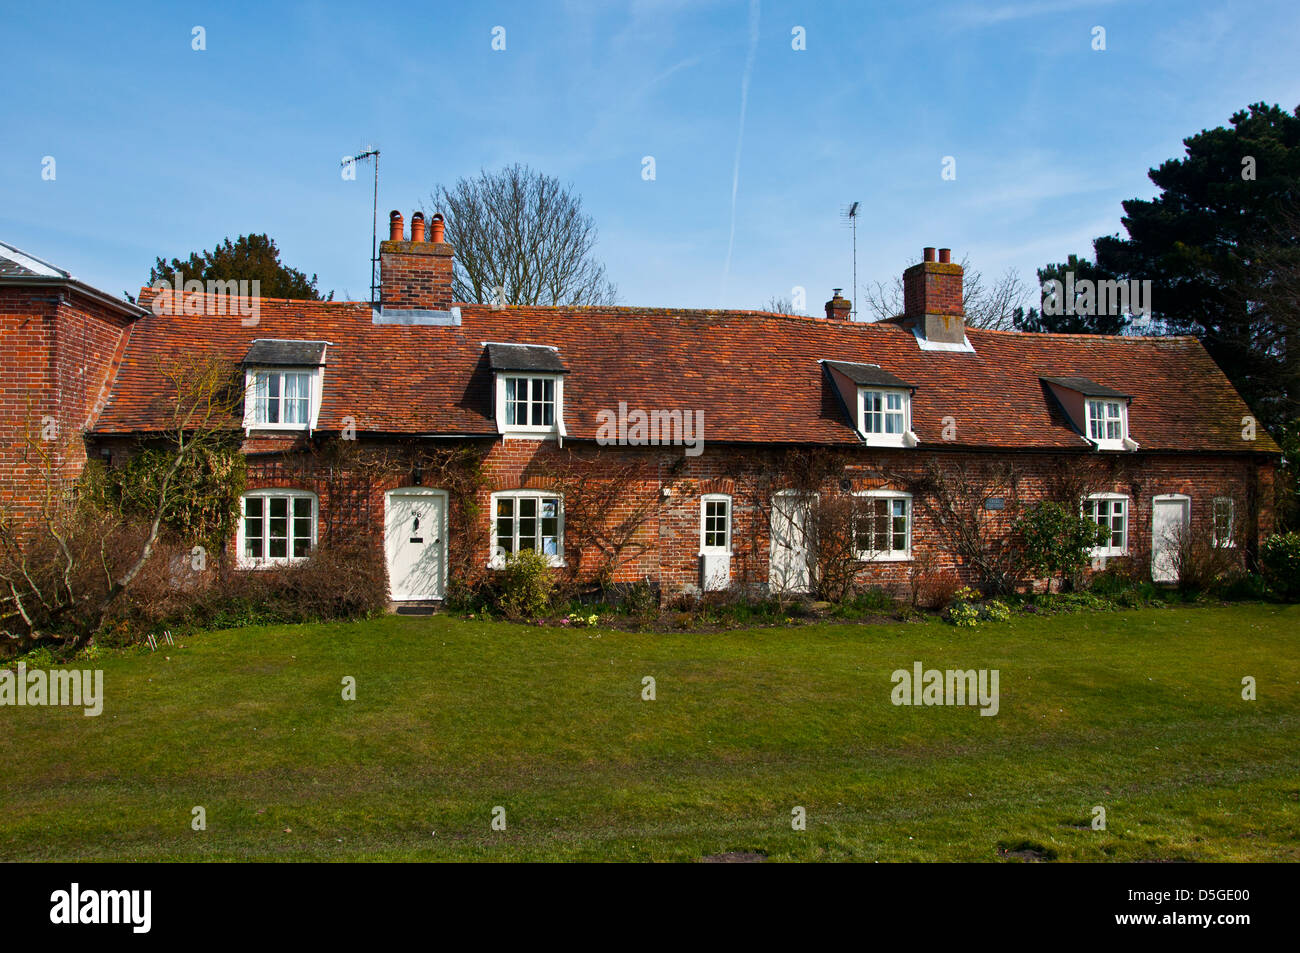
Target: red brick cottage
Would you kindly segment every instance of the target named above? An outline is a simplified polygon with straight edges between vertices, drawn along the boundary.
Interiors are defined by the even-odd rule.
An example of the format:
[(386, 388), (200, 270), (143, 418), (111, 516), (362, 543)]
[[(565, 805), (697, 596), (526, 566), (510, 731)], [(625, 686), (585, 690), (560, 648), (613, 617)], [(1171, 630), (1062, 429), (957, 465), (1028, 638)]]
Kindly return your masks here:
[[(381, 304), (260, 299), (254, 317), (217, 311), (211, 295), (143, 292), (139, 309), (88, 288), (58, 269), (0, 245), (0, 348), (6, 435), (2, 494), (20, 495), (24, 473), (15, 462), (13, 434), (29, 405), (85, 432), (86, 453), (112, 460), (166, 425), (168, 396), (159, 364), (178, 354), (207, 354), (241, 364), (247, 387), (241, 421), (250, 473), (233, 555), (246, 566), (294, 561), (337, 538), (365, 539), (384, 555), (394, 599), (434, 599), (518, 549), (537, 549), (565, 572), (628, 582), (643, 579), (669, 593), (698, 588), (809, 589), (815, 572), (814, 504), (830, 496), (846, 499), (859, 579), (902, 590), (923, 573), (947, 573), (975, 583), (986, 573), (976, 549), (1005, 532), (1018, 506), (1065, 491), (1111, 533), (1095, 564), (1118, 557), (1172, 579), (1171, 533), (1183, 525), (1249, 552), (1271, 528), (1276, 445), (1249, 422), (1249, 410), (1195, 339), (1030, 334), (965, 328), (962, 315), (962, 270), (944, 249), (904, 272), (905, 315), (879, 324), (851, 322), (848, 301), (836, 293), (820, 318), (738, 311), (492, 306), (451, 302), (453, 252), (435, 215), (427, 240), (422, 215), (414, 216), (409, 241), (395, 211), (390, 239), (381, 245)], [(472, 459), (474, 480), (449, 476), (453, 459)]]

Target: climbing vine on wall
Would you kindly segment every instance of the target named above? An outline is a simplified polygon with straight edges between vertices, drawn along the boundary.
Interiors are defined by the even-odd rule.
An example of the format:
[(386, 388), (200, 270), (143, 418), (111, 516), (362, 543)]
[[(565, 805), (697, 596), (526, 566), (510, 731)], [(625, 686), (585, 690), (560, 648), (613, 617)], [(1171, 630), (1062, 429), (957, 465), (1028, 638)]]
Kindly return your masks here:
[[(234, 532), (247, 473), (245, 457), (240, 451), (238, 437), (231, 437), (195, 447), (182, 461), (173, 479), (168, 501), (163, 510), (162, 525), (165, 534), (179, 541), (218, 550)], [(157, 507), (164, 474), (173, 464), (175, 453), (170, 449), (146, 446), (112, 469), (96, 461), (87, 466), (82, 479), (81, 494), (105, 512), (127, 520), (150, 519)]]

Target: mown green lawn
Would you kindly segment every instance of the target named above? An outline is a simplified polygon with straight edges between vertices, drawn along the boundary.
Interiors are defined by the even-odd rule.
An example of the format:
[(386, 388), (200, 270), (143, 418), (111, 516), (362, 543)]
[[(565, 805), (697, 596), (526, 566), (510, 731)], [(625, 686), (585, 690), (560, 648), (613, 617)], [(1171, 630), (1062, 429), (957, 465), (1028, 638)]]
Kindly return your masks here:
[[(634, 634), (470, 622), (448, 617), (389, 617), (367, 623), (246, 629), (192, 636), (176, 647), (103, 658), (106, 704), (97, 719), (69, 709), (0, 707), (0, 860), (550, 859), (689, 860), (730, 852), (755, 852), (777, 860), (999, 860), (999, 848), (1022, 845), (1062, 860), (1298, 860), (1300, 851), (1300, 607), (1241, 605), (1034, 617), (964, 631), (936, 622), (872, 626), (829, 624), (708, 634)], [(1000, 670), (1000, 713), (982, 718), (975, 708), (893, 706), (890, 674), (917, 661), (928, 667)], [(1258, 700), (1242, 700), (1242, 676), (1257, 679)], [(207, 830), (191, 830), (192, 807), (206, 808)], [(343, 676), (356, 677), (357, 700), (342, 700)], [(656, 679), (656, 701), (641, 700), (643, 676)], [(807, 830), (791, 830), (794, 806), (806, 808)], [(1092, 808), (1106, 809), (1107, 830), (1091, 830)], [(506, 830), (490, 828), (496, 806), (505, 808)]]

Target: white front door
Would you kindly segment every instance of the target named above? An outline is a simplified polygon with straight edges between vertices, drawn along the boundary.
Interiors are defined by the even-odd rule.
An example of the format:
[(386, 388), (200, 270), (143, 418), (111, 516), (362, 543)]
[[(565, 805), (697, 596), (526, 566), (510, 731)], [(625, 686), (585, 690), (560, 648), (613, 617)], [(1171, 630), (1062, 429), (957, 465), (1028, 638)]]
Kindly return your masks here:
[(391, 490), (386, 496), (385, 540), (391, 599), (396, 600), (431, 600), (444, 598), (446, 579), (446, 518), (447, 496), (446, 491), (418, 488)]
[(1156, 582), (1178, 582), (1178, 567), (1176, 557), (1179, 542), (1183, 537), (1190, 519), (1190, 498), (1180, 495), (1156, 496), (1153, 500), (1152, 533), (1152, 579)]
[(774, 494), (772, 502), (769, 571), (769, 588), (774, 593), (811, 591), (813, 582), (811, 498), (808, 494), (787, 491)]

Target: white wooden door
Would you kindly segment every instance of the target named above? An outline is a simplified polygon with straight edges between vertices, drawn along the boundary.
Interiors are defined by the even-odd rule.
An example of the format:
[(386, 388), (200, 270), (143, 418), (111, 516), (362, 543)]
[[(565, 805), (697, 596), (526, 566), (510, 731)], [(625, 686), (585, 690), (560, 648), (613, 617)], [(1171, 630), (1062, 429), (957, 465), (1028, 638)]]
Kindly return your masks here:
[(1175, 555), (1179, 541), (1188, 526), (1190, 515), (1190, 499), (1184, 496), (1173, 495), (1153, 498), (1152, 535), (1152, 580), (1158, 582), (1177, 582), (1178, 570)]
[(773, 593), (807, 592), (812, 589), (813, 580), (811, 499), (810, 495), (791, 492), (779, 492), (773, 496), (771, 515), (771, 536), (769, 566), (769, 588)]
[(446, 515), (447, 497), (445, 491), (407, 488), (388, 492), (386, 499), (386, 549), (391, 599), (396, 600), (431, 600), (444, 598), (446, 581)]

